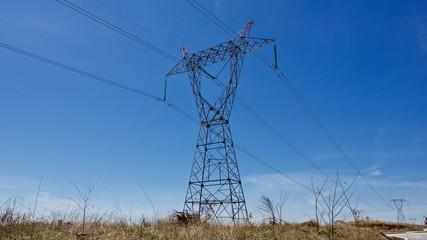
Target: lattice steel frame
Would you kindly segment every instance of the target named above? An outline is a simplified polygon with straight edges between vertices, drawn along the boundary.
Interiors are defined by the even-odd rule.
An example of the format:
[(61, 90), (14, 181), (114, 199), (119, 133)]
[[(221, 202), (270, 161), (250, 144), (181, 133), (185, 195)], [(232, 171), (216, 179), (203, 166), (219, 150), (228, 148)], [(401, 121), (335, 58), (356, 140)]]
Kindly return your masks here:
[(406, 221), (405, 217), (403, 213), (403, 205), (406, 200), (403, 198), (399, 199), (393, 199), (389, 201), (393, 202), (396, 208), (397, 212), (397, 222), (400, 223), (406, 223)]
[[(232, 108), (241, 71), (245, 54), (255, 50), (273, 41), (272, 39), (250, 38), (249, 35), (253, 22), (251, 21), (238, 33), (231, 40), (199, 52), (193, 53), (183, 46), (182, 50), (185, 57), (165, 76), (188, 72), (201, 124), (184, 206), (184, 212), (189, 213), (203, 219), (215, 220), (221, 222), (246, 223), (248, 219), (246, 205), (229, 123)], [(228, 81), (218, 99), (212, 105), (203, 97), (201, 91), (201, 78), (203, 74), (215, 79), (202, 68), (225, 60), (229, 61), (230, 71)]]

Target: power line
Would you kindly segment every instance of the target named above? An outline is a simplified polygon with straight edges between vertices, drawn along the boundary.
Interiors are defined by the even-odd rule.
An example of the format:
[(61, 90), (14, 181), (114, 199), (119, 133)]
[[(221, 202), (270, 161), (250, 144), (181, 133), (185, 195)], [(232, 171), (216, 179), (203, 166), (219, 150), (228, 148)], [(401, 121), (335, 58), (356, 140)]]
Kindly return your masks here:
[[(253, 116), (262, 124), (268, 129), (272, 132), (291, 148), (294, 151), (315, 168), (320, 172), (326, 176), (329, 176), (329, 174), (319, 166), (304, 152), (300, 149), (288, 139), (281, 134), (268, 122), (264, 119), (244, 102), (236, 96), (236, 101), (247, 111)], [(194, 2), (206, 11), (210, 15), (218, 21), (228, 29), (232, 33), (230, 33), (221, 27), (226, 33), (230, 35), (230, 36), (234, 36), (235, 34), (231, 28), (226, 25), (214, 15), (211, 13), (199, 3), (195, 0), (193, 0)], [(184, 0), (204, 15), (208, 16), (188, 0)], [(219, 87), (224, 88), (223, 84), (216, 79), (215, 78), (211, 78)], [(255, 50), (255, 55), (267, 64), (268, 59), (262, 58)], [(216, 24), (209, 16), (208, 18)], [(220, 27), (220, 26), (218, 24), (216, 25)]]
[(84, 71), (58, 62), (23, 50), (0, 42), (0, 47), (2, 47), (10, 50), (27, 56), (44, 62), (79, 74), (93, 79), (122, 89), (131, 92), (144, 96), (153, 100), (162, 102), (182, 115), (189, 119), (193, 121), (198, 122), (196, 119), (186, 112), (169, 101), (161, 98), (140, 90), (136, 89), (114, 81), (109, 80), (105, 78), (89, 73)]
[(47, 63), (67, 70), (77, 73), (96, 80), (128, 91), (133, 92), (137, 94), (142, 95), (149, 98), (157, 101), (161, 101), (162, 99), (153, 95), (136, 89), (104, 78), (72, 67), (40, 56), (20, 49), (14, 47), (0, 42), (0, 47), (2, 47), (13, 51), (30, 57)]
[[(329, 174), (324, 170), (309, 157), (304, 151), (300, 149), (287, 138), (284, 136), (278, 131), (267, 121), (263, 118), (255, 111), (242, 100), (238, 97), (236, 96), (235, 98), (238, 103), (248, 112), (263, 125), (273, 133), (281, 140), (285, 143), (294, 151), (315, 168), (320, 172), (329, 178)], [(211, 78), (220, 88), (224, 89), (224, 85), (216, 79)]]
[(254, 159), (266, 166), (272, 170), (284, 176), (290, 180), (296, 183), (302, 187), (308, 190), (308, 191), (312, 191), (312, 189), (306, 185), (287, 175), (282, 172), (268, 163), (259, 158), (251, 153), (244, 149), (239, 146), (235, 145), (237, 149), (238, 149)]
[[(139, 38), (95, 15), (66, 0), (61, 1), (59, 0), (55, 0), (58, 2), (83, 15), (95, 21), (140, 44), (174, 61), (178, 61), (178, 59), (170, 54)], [(239, 103), (262, 123), (277, 135), (291, 147), (295, 151), (305, 159), (311, 163), (314, 167), (324, 174), (329, 175), (311, 160), (288, 140), (278, 133), (269, 123), (264, 120), (242, 101), (238, 99)], [(187, 0), (188, 3), (204, 15), (229, 35), (233, 35), (234, 32), (226, 25), (214, 15), (211, 13), (199, 3), (195, 0), (193, 1), (202, 8), (228, 29), (228, 31), (215, 22), (213, 19), (208, 16), (196, 6)], [(316, 123), (321, 124), (321, 128), (325, 133), (329, 133), (325, 127), (321, 123), (301, 97), (297, 97), (297, 99), (302, 100), (301, 104), (308, 107), (307, 110), (312, 117), (316, 117), (317, 121), (315, 120)], [(271, 67), (272, 63), (260, 53), (255, 52), (255, 55), (266, 64)], [(284, 81), (286, 86), (290, 86), (291, 92), (298, 94), (286, 78), (287, 85)], [(278, 68), (274, 68), (280, 79), (285, 78)], [(339, 145), (335, 145), (345, 157), (345, 153)], [(366, 178), (363, 177), (373, 191), (377, 191), (367, 182)], [(356, 170), (355, 166), (351, 161), (350, 165)], [(125, 17), (116, 11), (114, 11), (123, 17)], [(338, 144), (333, 138), (334, 144)], [(331, 134), (326, 134), (331, 138)], [(350, 160), (347, 155), (346, 160)], [(172, 103), (171, 106), (176, 107)], [(191, 118), (190, 115), (186, 116)], [(113, 8), (106, 6), (111, 9)]]
[[(110, 23), (103, 19), (73, 4), (66, 0), (55, 0), (58, 2), (83, 15), (101, 24), (126, 37), (156, 52), (174, 61), (179, 61), (179, 59), (168, 53), (143, 40)], [(228, 31), (215, 22), (212, 18), (208, 16), (196, 6), (187, 0), (188, 3), (200, 12), (224, 31), (228, 34), (234, 33), (231, 29), (215, 16), (195, 0), (193, 0), (196, 4), (200, 6), (224, 26), (228, 29)], [(278, 135), (283, 140), (295, 151), (305, 159), (309, 161), (313, 166), (321, 172), (327, 175), (327, 173), (318, 166), (311, 160), (300, 150), (288, 140), (282, 136)], [(252, 109), (245, 107), (245, 104), (241, 101), (238, 102), (253, 115), (262, 123), (271, 130), (277, 135), (278, 132), (267, 122), (261, 118)], [(279, 78), (285, 77), (284, 76), (277, 67), (273, 69), (272, 64), (268, 59), (258, 52), (254, 52), (255, 55), (268, 66), (276, 71), (279, 71)], [(385, 202), (390, 206), (384, 199), (373, 187), (367, 180), (366, 178), (361, 175), (364, 180), (375, 193)], [(192, 120), (196, 120), (191, 115), (187, 115), (184, 111), (180, 113)], [(171, 108), (177, 108), (177, 107), (169, 102)], [(338, 145), (342, 152), (345, 154), (340, 146)], [(357, 172), (357, 170), (353, 163), (353, 167)], [(179, 108), (174, 110), (180, 111)], [(167, 103), (169, 101), (164, 101)], [(252, 114), (255, 113), (256, 115)]]
[(291, 92), (297, 100), (303, 107), (316, 124), (332, 144), (344, 158), (348, 164), (352, 167), (355, 172), (359, 172), (361, 178), (375, 194), (381, 198), (383, 202), (384, 202), (391, 208), (393, 207), (384, 198), (372, 185), (367, 179), (360, 171), (360, 170), (354, 163), (335, 139), (313, 111), (311, 108), (302, 97), (294, 87), (290, 81), (286, 78), (279, 68), (273, 68), (279, 78)]
[(105, 3), (99, 0), (94, 0), (106, 8), (110, 10), (119, 16), (125, 19), (139, 28), (149, 33), (158, 39), (162, 41), (172, 47), (178, 49), (178, 47), (173, 44), (167, 40), (166, 40), (148, 29), (144, 27), (140, 24), (123, 14), (113, 8)]
[[(282, 135), (275, 129), (265, 120), (244, 102), (237, 97), (237, 101), (252, 115), (266, 127), (276, 135), (298, 154), (307, 161), (314, 167), (322, 173), (328, 176), (329, 174), (322, 169), (301, 150), (297, 147), (288, 139)], [(89, 12), (83, 9), (76, 5), (71, 3), (66, 0), (61, 1), (59, 0), (55, 0), (60, 3), (93, 20), (121, 34), (127, 36), (125, 37), (131, 36), (130, 39), (135, 40), (133, 35)], [(163, 56), (170, 55), (166, 52), (143, 40), (138, 38), (137, 40), (146, 43), (142, 45), (150, 48), (150, 46), (155, 47), (158, 53), (162, 54)], [(229, 27), (225, 27), (231, 32), (227, 32), (223, 27), (222, 29), (232, 36), (234, 32)], [(187, 0), (186, 1), (196, 9), (198, 9), (198, 7)], [(210, 13), (215, 19), (221, 22), (221, 24), (227, 26), (216, 17)], [(196, 1), (193, 1), (198, 5), (202, 7), (203, 6)], [(204, 14), (208, 18), (215, 23), (210, 17)], [(199, 8), (199, 11), (203, 14), (203, 13)], [(262, 60), (257, 54), (256, 56)], [(110, 7), (110, 9), (115, 10)], [(204, 7), (203, 9), (207, 11)], [(175, 60), (178, 61), (178, 59)]]
[[(195, 0), (192, 1), (194, 2), (199, 6), (206, 12), (211, 16), (211, 17), (207, 16), (203, 11), (193, 4), (188, 0), (184, 0), (205, 16), (212, 22), (219, 27), (225, 32), (232, 37), (236, 35), (236, 32), (235, 32), (222, 21), (213, 14), (197, 1)], [(255, 54), (254, 55), (266, 64), (269, 65), (273, 66), (273, 63), (261, 54), (256, 50), (252, 52)], [(211, 18), (212, 17), (217, 21), (222, 25), (220, 25)]]
[(295, 145), (287, 138), (281, 134), (268, 122), (264, 119), (257, 113), (245, 103), (240, 99), (236, 97), (237, 102), (240, 104), (252, 115), (267, 128), (272, 132), (284, 142), (294, 151), (299, 155), (305, 160), (308, 162), (320, 172), (326, 176), (330, 175), (317, 164), (304, 152)]
[[(355, 165), (343, 150), (342, 148), (335, 140), (326, 128), (299, 94), (290, 82), (278, 68), (273, 66), (272, 62), (270, 61), (259, 52), (255, 51), (254, 54), (269, 67), (273, 69), (282, 81), (290, 90), (320, 128), (342, 155), (349, 164), (356, 172), (360, 172)], [(244, 102), (237, 98), (238, 102), (257, 119), (286, 143), (296, 152), (323, 174), (328, 175), (327, 173), (316, 164), (305, 154), (276, 130), (267, 122), (263, 119)], [(102, 19), (87, 11), (65, 0), (62, 0), (71, 5), (67, 5), (57, 0), (55, 0), (74, 10), (90, 18), (135, 41), (135, 36)], [(188, 3), (219, 27), (224, 31), (231, 36), (235, 35), (235, 32), (208, 10), (195, 0), (193, 1), (221, 24), (225, 27), (223, 27), (216, 22), (188, 0), (184, 0)], [(173, 60), (178, 61), (178, 59), (149, 43), (138, 38), (138, 40), (147, 43), (143, 45), (155, 51), (152, 47), (156, 49), (158, 53)], [(362, 174), (360, 175), (367, 185), (385, 202), (391, 207), (389, 203), (384, 199), (368, 181)], [(136, 24), (131, 20), (105, 4), (101, 3), (123, 17)]]
[[(162, 102), (166, 104), (166, 105), (185, 117), (197, 124), (199, 124), (198, 120), (183, 110), (175, 105), (171, 102), (167, 100), (163, 100), (160, 98), (150, 94), (122, 84), (104, 78), (72, 67), (40, 56), (6, 44), (0, 42), (0, 47), (10, 50), (15, 52), (41, 61), (50, 64), (79, 74), (122, 89), (128, 91), (138, 94), (153, 100)], [(265, 161), (258, 157), (257, 157), (242, 147), (235, 144), (236, 148), (237, 148), (255, 160), (275, 171), (285, 177), (293, 181), (299, 185), (311, 191), (311, 189), (300, 182), (291, 177), (269, 164)]]
[[(201, 10), (196, 6), (189, 1), (190, 0), (185, 0), (186, 2), (192, 6), (198, 11), (210, 20), (216, 25), (220, 28), (225, 32), (230, 35), (233, 36), (232, 32), (233, 34), (234, 32), (233, 33), (232, 29), (230, 34), (229, 30), (224, 29), (221, 25), (218, 24), (214, 21), (207, 15)], [(229, 27), (225, 26), (228, 29), (230, 29)], [(213, 17), (213, 14), (209, 14), (212, 15)], [(217, 19), (216, 16), (215, 19)], [(198, 4), (196, 1), (195, 2)]]
[[(0, 42), (0, 47), (10, 50), (15, 52), (38, 60), (73, 72), (93, 79), (127, 91), (132, 92), (150, 99), (164, 103), (175, 111), (182, 115), (194, 123), (199, 124), (198, 120), (180, 108), (175, 105), (171, 102), (167, 100), (163, 100), (160, 98), (153, 95), (131, 87), (122, 84), (114, 81), (109, 80), (104, 78), (72, 67), (43, 57), (6, 44)], [(256, 156), (244, 148), (236, 144), (235, 143), (235, 147), (256, 161), (267, 167), (288, 179), (294, 182), (309, 191), (311, 191), (310, 187), (300, 182), (294, 178), (286, 174), (280, 170), (276, 168), (262, 159)], [(363, 202), (367, 205), (373, 208), (378, 209), (366, 202), (360, 199)]]
[[(266, 127), (276, 135), (292, 149), (304, 159), (307, 161), (320, 172), (329, 177), (329, 174), (322, 169), (305, 153), (300, 149), (294, 145), (291, 141), (282, 135), (275, 129), (265, 120), (244, 102), (241, 99), (237, 98), (238, 103), (242, 105), (247, 111)], [(57, 1), (85, 16), (86, 16), (95, 21), (101, 24), (110, 28), (110, 26), (115, 26), (112, 29), (121, 34), (125, 30), (117, 31), (114, 29), (119, 29), (114, 24), (109, 23), (93, 14), (86, 11), (74, 4), (70, 3), (66, 0), (62, 0), (65, 2), (64, 3), (58, 0)], [(198, 121), (191, 116), (185, 113), (186, 112), (181, 112), (181, 114), (194, 121)], [(234, 36), (234, 32), (228, 27), (226, 27), (231, 32), (227, 32), (230, 36)], [(218, 21), (225, 25), (225, 24), (212, 14), (209, 14)], [(198, 9), (197, 7), (187, 0), (186, 1), (196, 9)], [(194, 1), (195, 3), (203, 8), (203, 6), (196, 1)], [(145, 41), (143, 41), (152, 47), (153, 45)], [(207, 17), (212, 21), (214, 21), (210, 17), (204, 14)], [(167, 54), (167, 53), (162, 50), (157, 48), (159, 50)], [(110, 7), (108, 7), (112, 10), (116, 12), (116, 11)], [(199, 10), (202, 14), (204, 13), (200, 10)], [(263, 59), (257, 55), (258, 58)], [(129, 33), (125, 33), (134, 36)], [(226, 30), (223, 28), (224, 31), (228, 31)], [(121, 13), (120, 15), (124, 17)], [(180, 112), (177, 108), (176, 110)], [(220, 27), (220, 25), (216, 25)], [(144, 40), (138, 39), (142, 41)]]
[[(285, 137), (278, 131), (268, 122), (257, 113), (244, 102), (236, 96), (236, 101), (247, 111), (253, 116), (262, 124), (268, 129), (272, 132), (291, 148), (294, 151), (315, 168), (320, 172), (326, 176), (329, 176), (329, 174), (314, 162), (308, 155), (293, 144), (290, 140)], [(221, 28), (222, 29), (231, 36), (233, 36), (236, 34), (228, 26), (216, 17), (205, 8), (199, 3), (195, 0), (192, 0), (201, 7), (223, 25), (229, 30), (232, 34)], [(210, 77), (219, 87), (224, 88), (224, 85), (216, 79)], [(184, 0), (191, 5), (200, 12), (203, 13), (198, 7), (193, 4), (188, 0)], [(262, 58), (259, 54), (255, 53), (255, 55), (267, 64), (268, 59)], [(215, 23), (212, 19), (208, 17), (211, 21)], [(206, 16), (206, 14), (202, 14)]]
[(362, 202), (367, 205), (370, 206), (370, 207), (378, 210), (377, 212), (382, 212), (386, 211), (386, 210), (376, 207), (360, 198), (357, 199), (361, 202)]
[[(348, 164), (352, 167), (354, 171), (358, 172), (364, 181), (373, 192), (381, 198), (383, 202), (384, 202), (391, 208), (391, 206), (373, 186), (369, 182), (360, 172), (360, 171), (353, 162), (344, 151), (340, 145), (336, 141), (324, 125), (297, 91), (277, 66), (273, 66), (273, 64), (259, 52), (254, 52), (255, 55), (269, 67), (275, 71), (279, 78), (297, 99), (298, 101), (303, 107), (329, 140), (334, 146), (341, 154)], [(203, 7), (196, 0), (192, 0), (196, 3), (212, 16), (214, 16), (210, 11)], [(190, 0), (184, 0), (197, 9), (198, 11), (203, 13), (206, 17), (206, 14), (188, 1)], [(229, 29), (233, 32), (226, 24), (221, 21), (216, 17), (213, 17), (216, 19), (224, 26)], [(218, 26), (219, 25), (219, 24), (212, 20), (209, 16), (208, 19)], [(220, 28), (229, 34), (228, 31), (225, 31), (223, 27), (219, 26)]]
[(120, 34), (150, 49), (155, 52), (164, 56), (174, 61), (178, 61), (179, 59), (172, 55), (149, 43), (136, 36), (109, 22), (93, 14), (88, 11), (83, 9), (76, 5), (66, 0), (55, 0), (59, 3), (77, 12), (82, 15), (87, 17), (102, 25), (103, 25)]
[[(205, 8), (201, 4), (194, 0), (193, 1), (204, 10), (211, 16), (224, 26), (230, 32), (226, 32), (232, 37), (237, 34), (229, 27), (225, 24), (218, 18), (213, 14)], [(189, 0), (184, 0), (188, 3), (194, 7), (198, 10), (198, 8), (193, 5)], [(202, 11), (200, 11), (202, 14), (206, 16)]]
[[(244, 102), (236, 96), (236, 101), (240, 104), (252, 115), (267, 128), (271, 131), (290, 147), (294, 151), (307, 161), (320, 172), (327, 176), (330, 175), (321, 168), (305, 153), (297, 147), (288, 139), (281, 134), (269, 123), (258, 114)], [(204, 10), (211, 16), (223, 25), (223, 27), (218, 24), (197, 7), (188, 0), (184, 0), (197, 10), (219, 27), (230, 36), (234, 36), (236, 33), (223, 22), (214, 15), (195, 0), (192, 0)], [(273, 63), (270, 61), (259, 52), (255, 51), (254, 54), (269, 67), (273, 68)], [(271, 166), (265, 162), (261, 162), (265, 165), (271, 168)], [(216, 81), (218, 85), (223, 87), (220, 82)], [(373, 191), (376, 191), (370, 184), (369, 185)], [(292, 180), (290, 177), (285, 175), (288, 178)], [(298, 181), (297, 184), (302, 185)], [(303, 186), (307, 189), (309, 187)], [(283, 78), (285, 76), (282, 74)], [(273, 169), (276, 171), (278, 169)], [(364, 178), (365, 182), (367, 180)], [(255, 157), (253, 155), (251, 157)], [(379, 195), (379, 193), (376, 194)]]

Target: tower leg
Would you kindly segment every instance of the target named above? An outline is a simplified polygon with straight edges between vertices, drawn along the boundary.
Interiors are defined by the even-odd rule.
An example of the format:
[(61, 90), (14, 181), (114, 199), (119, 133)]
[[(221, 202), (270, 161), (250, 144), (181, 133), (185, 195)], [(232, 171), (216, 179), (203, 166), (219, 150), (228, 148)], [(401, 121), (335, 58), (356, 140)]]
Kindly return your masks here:
[(245, 223), (247, 220), (247, 212), (244, 195), (231, 134), (229, 124), (224, 121), (210, 120), (212, 121), (202, 123), (200, 129), (189, 183), (185, 201), (184, 212), (192, 213), (201, 219), (214, 219), (223, 222), (230, 219), (235, 223)]
[(243, 55), (236, 49), (236, 54), (230, 60), (230, 79), (216, 102), (212, 105), (202, 97), (200, 90), (201, 80), (201, 74), (199, 68), (189, 72), (190, 79), (201, 123), (189, 182), (184, 207), (184, 211), (192, 214), (202, 219), (211, 219), (223, 223), (231, 220), (234, 223), (247, 223), (248, 219), (247, 210), (235, 152), (229, 124), (229, 120), (234, 99), (243, 59)]

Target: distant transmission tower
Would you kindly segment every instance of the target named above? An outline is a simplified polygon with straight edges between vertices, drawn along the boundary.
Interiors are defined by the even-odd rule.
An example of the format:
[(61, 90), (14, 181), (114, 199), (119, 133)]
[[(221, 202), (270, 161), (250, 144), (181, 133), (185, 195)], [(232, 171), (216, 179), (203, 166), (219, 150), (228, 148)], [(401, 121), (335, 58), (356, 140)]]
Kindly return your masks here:
[[(203, 219), (216, 220), (220, 222), (229, 221), (236, 223), (246, 223), (248, 219), (247, 210), (229, 123), (230, 116), (245, 55), (273, 41), (269, 39), (251, 38), (249, 36), (253, 21), (251, 21), (229, 41), (195, 53), (190, 52), (186, 47), (181, 48), (184, 57), (166, 76), (188, 72), (189, 77), (201, 124), (184, 206), (184, 212)], [(216, 81), (218, 76), (228, 63), (230, 67), (230, 72), (226, 79), (226, 83), (222, 92), (215, 102), (209, 102), (202, 96), (201, 77), (203, 75)], [(224, 61), (226, 61), (215, 77), (203, 68)]]
[(405, 223), (406, 221), (402, 210), (404, 202), (408, 200), (403, 199), (405, 198), (403, 197), (400, 199), (393, 199), (389, 201), (392, 202), (393, 202), (396, 208), (397, 212), (397, 222), (401, 223)]

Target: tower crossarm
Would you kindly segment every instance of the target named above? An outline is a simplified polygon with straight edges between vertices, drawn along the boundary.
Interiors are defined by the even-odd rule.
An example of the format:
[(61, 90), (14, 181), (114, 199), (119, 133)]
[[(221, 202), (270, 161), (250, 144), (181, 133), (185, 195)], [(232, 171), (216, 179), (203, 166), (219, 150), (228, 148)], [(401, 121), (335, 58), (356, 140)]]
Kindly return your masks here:
[(197, 68), (201, 68), (223, 61), (228, 60), (232, 55), (236, 53), (236, 48), (240, 50), (244, 54), (246, 54), (253, 51), (274, 41), (273, 39), (253, 38), (244, 36), (239, 38), (224, 42), (215, 46), (192, 54), (186, 48), (182, 48), (184, 53), (184, 57), (166, 76), (174, 75), (191, 71)]

